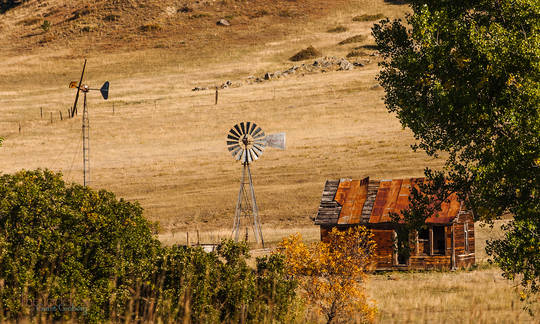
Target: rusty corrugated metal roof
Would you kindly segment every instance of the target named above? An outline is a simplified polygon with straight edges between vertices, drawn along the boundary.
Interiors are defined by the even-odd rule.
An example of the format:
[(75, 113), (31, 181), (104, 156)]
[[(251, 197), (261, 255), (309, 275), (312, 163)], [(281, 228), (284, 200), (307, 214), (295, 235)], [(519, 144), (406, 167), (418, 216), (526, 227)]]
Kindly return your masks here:
[(346, 224), (359, 223), (364, 205), (366, 201), (367, 197), (369, 178), (366, 178), (362, 180), (349, 180), (340, 182), (336, 194), (336, 202), (343, 206), (338, 220), (338, 224)]
[[(401, 211), (409, 208), (409, 198), (412, 186), (418, 188), (418, 184), (423, 182), (425, 178), (417, 178), (385, 180), (379, 182), (366, 179), (360, 180), (340, 180), (338, 185), (329, 186), (327, 181), (323, 195), (324, 199), (314, 222), (319, 225), (343, 225), (369, 223), (373, 224), (380, 223), (387, 223), (392, 221), (390, 214), (395, 213), (401, 216)], [(436, 223), (440, 224), (451, 223), (461, 209), (461, 203), (455, 193), (449, 197), (449, 202), (444, 202), (441, 206), (441, 211), (426, 219), (426, 223)], [(328, 205), (330, 199), (335, 204), (333, 209)], [(334, 217), (327, 217), (331, 209)]]

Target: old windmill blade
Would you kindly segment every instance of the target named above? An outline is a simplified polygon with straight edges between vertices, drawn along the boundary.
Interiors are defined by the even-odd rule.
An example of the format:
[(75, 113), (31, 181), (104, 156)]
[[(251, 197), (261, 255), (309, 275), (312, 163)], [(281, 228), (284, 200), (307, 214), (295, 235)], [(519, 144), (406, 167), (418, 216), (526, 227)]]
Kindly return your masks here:
[(84, 97), (82, 125), (83, 149), (83, 183), (85, 187), (88, 183), (90, 178), (90, 157), (89, 153), (90, 147), (89, 143), (90, 133), (90, 129), (88, 112), (87, 103), (87, 93), (92, 90), (99, 90), (103, 98), (106, 100), (108, 99), (109, 91), (109, 81), (106, 81), (100, 89), (91, 88), (87, 85), (82, 83), (83, 78), (86, 64), (86, 58), (83, 66), (83, 70), (78, 86), (76, 81), (71, 81), (69, 87), (72, 88), (77, 88), (77, 92), (72, 112), (72, 118), (76, 112), (76, 107), (80, 91), (82, 91)]
[(261, 243), (264, 249), (264, 243), (258, 211), (250, 168), (250, 163), (260, 158), (266, 147), (272, 147), (285, 149), (285, 133), (272, 134), (266, 135), (262, 129), (252, 122), (241, 122), (231, 128), (227, 136), (227, 142), (228, 150), (236, 160), (241, 161), (243, 166), (242, 177), (236, 208), (232, 233), (235, 241), (239, 241), (240, 229), (243, 223), (245, 230), (245, 239), (247, 242), (248, 234), (248, 228), (251, 222), (256, 243)]
[(74, 104), (73, 106), (70, 114), (72, 118), (74, 117), (77, 112), (77, 104), (83, 80), (85, 69), (85, 65), (86, 67), (87, 60), (85, 59), (80, 79), (78, 84), (77, 86), (76, 82), (71, 82), (70, 84), (70, 88), (77, 88), (77, 92), (75, 98)]

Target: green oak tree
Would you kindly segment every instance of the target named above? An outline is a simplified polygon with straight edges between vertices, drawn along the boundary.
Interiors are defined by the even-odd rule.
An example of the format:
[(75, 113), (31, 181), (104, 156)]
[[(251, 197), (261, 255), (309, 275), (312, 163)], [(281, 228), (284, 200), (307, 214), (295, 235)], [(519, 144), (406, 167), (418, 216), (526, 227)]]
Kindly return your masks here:
[(540, 99), (540, 2), (536, 0), (410, 0), (412, 11), (404, 20), (383, 20), (374, 26), (372, 31), (383, 59), (378, 80), (386, 91), (385, 100), (388, 111), (396, 114), (403, 126), (411, 129), (416, 139), (415, 150), (423, 150), (430, 156), (443, 155), (446, 159), (446, 166), (443, 171), (426, 170), (427, 176), (433, 180), (422, 190), (426, 195), (415, 193), (411, 211), (405, 215), (418, 229), (429, 213), (452, 192), (459, 192), (473, 210), (477, 219), (490, 222), (506, 213), (513, 213), (514, 219), (507, 225), (504, 239), (491, 241), (487, 249), (508, 279), (519, 279), (527, 292), (538, 292), (540, 287), (540, 123), (539, 115)]

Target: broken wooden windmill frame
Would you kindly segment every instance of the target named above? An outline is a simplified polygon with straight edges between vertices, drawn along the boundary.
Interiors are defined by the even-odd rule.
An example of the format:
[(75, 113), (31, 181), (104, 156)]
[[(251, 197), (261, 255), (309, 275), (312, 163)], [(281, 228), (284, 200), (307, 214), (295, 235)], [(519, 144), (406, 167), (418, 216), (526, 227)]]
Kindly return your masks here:
[(83, 185), (85, 186), (89, 183), (90, 177), (90, 141), (89, 143), (90, 135), (90, 128), (87, 103), (87, 93), (92, 90), (99, 90), (103, 98), (107, 101), (109, 90), (109, 81), (106, 81), (100, 89), (91, 88), (87, 85), (82, 83), (83, 81), (87, 60), (85, 59), (80, 79), (78, 83), (75, 81), (70, 82), (69, 88), (76, 88), (77, 91), (74, 103), (70, 113), (71, 117), (74, 117), (77, 113), (77, 105), (80, 91), (83, 91), (83, 106), (82, 129), (83, 151)]
[(245, 229), (245, 240), (247, 242), (250, 222), (253, 229), (253, 232), (256, 243), (261, 243), (264, 249), (264, 242), (259, 215), (258, 206), (256, 200), (250, 166), (250, 164), (259, 158), (262, 154), (266, 146), (285, 149), (285, 133), (272, 134), (266, 135), (262, 129), (252, 122), (242, 122), (232, 127), (227, 136), (227, 143), (228, 149), (235, 159), (242, 162), (242, 175), (234, 219), (232, 234), (234, 240), (238, 242), (242, 225)]

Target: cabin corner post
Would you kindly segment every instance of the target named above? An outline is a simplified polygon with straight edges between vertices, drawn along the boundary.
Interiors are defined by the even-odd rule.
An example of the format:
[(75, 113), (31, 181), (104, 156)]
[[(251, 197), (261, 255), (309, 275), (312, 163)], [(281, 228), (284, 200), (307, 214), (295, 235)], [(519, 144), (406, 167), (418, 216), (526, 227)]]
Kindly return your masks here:
[(451, 246), (452, 250), (451, 259), (451, 269), (454, 270), (457, 268), (456, 265), (455, 245), (455, 224), (456, 223), (452, 222), (452, 235)]

